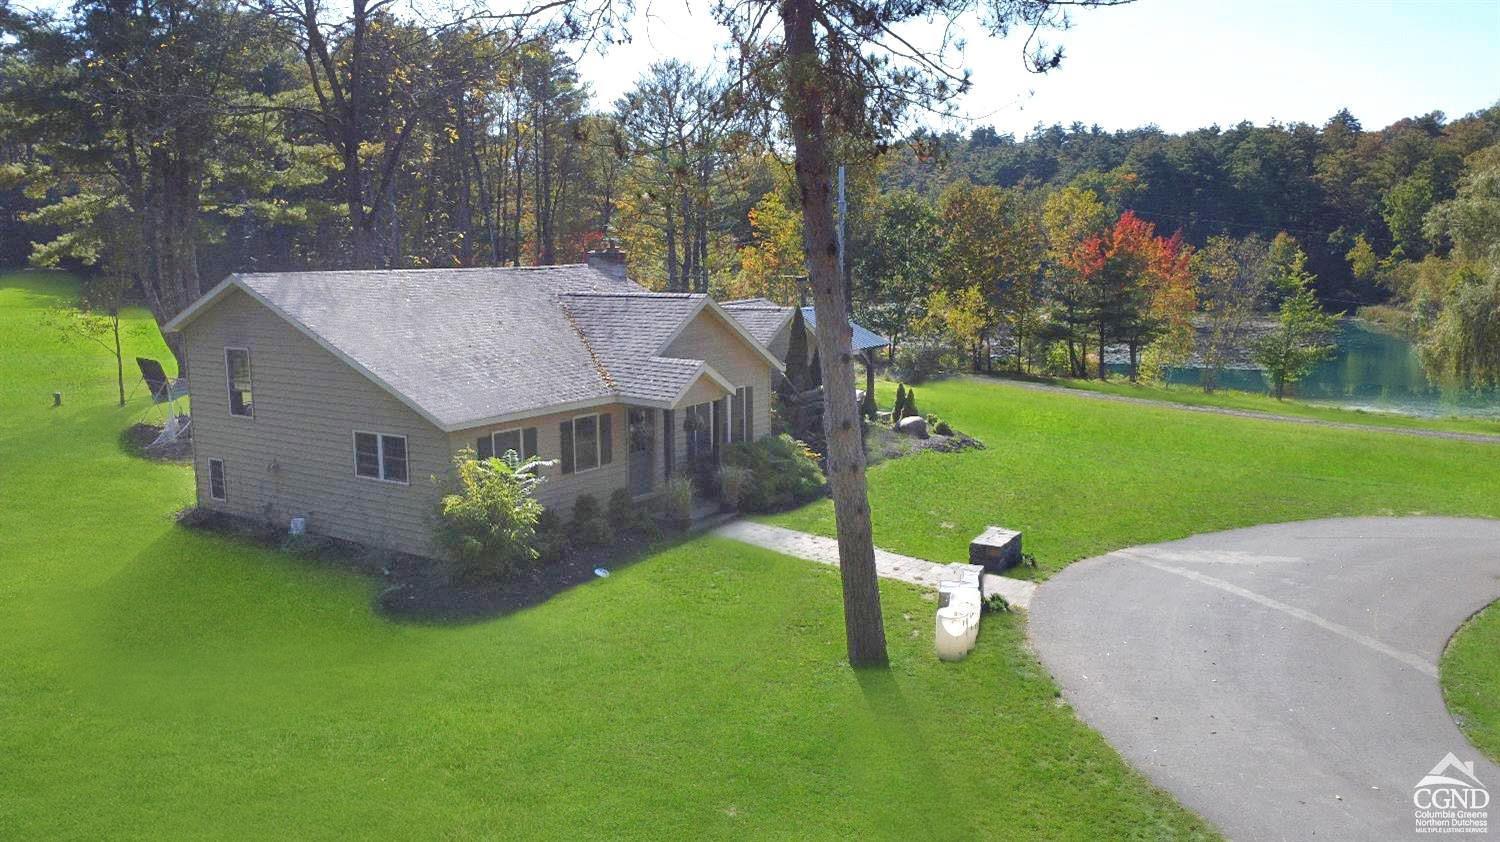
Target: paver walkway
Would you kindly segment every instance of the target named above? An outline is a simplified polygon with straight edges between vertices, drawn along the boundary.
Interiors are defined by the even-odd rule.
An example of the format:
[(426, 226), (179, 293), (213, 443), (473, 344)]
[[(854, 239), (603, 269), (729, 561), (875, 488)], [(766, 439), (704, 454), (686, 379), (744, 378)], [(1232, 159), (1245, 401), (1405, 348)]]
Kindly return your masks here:
[[(713, 534), (806, 560), (837, 566), (839, 560), (836, 540), (825, 537), (746, 520), (736, 520), (715, 529)], [(955, 568), (964, 568), (970, 565), (944, 564), (899, 554), (876, 548), (875, 553), (878, 576), (934, 589), (940, 582), (955, 578)], [(1028, 607), (1036, 587), (1035, 583), (987, 573), (981, 576), (981, 589), (984, 597), (999, 592), (1011, 606), (1024, 609)]]

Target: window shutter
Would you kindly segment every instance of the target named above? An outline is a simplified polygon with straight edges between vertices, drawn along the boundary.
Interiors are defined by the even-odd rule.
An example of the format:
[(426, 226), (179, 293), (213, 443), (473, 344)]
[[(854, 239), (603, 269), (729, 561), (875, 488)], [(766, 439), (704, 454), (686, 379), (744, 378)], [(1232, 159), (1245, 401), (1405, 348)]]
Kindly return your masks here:
[(746, 441), (755, 441), (753, 424), (754, 414), (754, 393), (753, 386), (745, 386), (744, 409), (744, 435)]
[(486, 459), (494, 457), (492, 437), (488, 435), (478, 437), (476, 445), (476, 455), (478, 459)]
[(600, 465), (612, 463), (612, 446), (613, 442), (612, 427), (612, 413), (604, 413), (599, 416), (600, 456)]
[(522, 436), (524, 453), (522, 455), (523, 459), (538, 456), (537, 437), (537, 428), (533, 427), (528, 427), (523, 430)]
[(675, 432), (673, 425), (674, 415), (673, 410), (663, 410), (663, 452), (664, 476), (669, 479), (674, 472), (674, 455)]
[(559, 430), (561, 446), (561, 467), (562, 473), (567, 474), (574, 473), (574, 458), (573, 429), (571, 421), (564, 421), (559, 426)]

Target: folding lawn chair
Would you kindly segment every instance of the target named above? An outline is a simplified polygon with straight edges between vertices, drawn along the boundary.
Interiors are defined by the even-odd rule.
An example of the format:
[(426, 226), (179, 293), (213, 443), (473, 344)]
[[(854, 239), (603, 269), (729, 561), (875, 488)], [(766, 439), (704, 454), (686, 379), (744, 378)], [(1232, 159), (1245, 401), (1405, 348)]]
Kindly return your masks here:
[(156, 447), (177, 441), (189, 428), (191, 418), (178, 410), (177, 401), (188, 396), (188, 383), (186, 378), (168, 378), (160, 362), (153, 359), (138, 357), (136, 360), (143, 378), (151, 393), (154, 404), (165, 405), (168, 415), (162, 431), (148, 447)]

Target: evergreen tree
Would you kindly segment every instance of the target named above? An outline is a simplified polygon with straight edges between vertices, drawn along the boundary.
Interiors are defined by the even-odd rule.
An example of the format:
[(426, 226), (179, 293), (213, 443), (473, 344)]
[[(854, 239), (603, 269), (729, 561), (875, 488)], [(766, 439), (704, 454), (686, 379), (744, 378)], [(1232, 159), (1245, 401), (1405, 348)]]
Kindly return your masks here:
[(1265, 370), (1275, 397), (1281, 400), (1288, 384), (1294, 384), (1306, 377), (1317, 363), (1332, 355), (1336, 346), (1327, 340), (1337, 328), (1337, 317), (1323, 311), (1312, 290), (1313, 277), (1305, 270), (1306, 256), (1298, 250), (1287, 272), (1277, 283), (1287, 292), (1278, 312), (1276, 329), (1254, 342), (1253, 357)]

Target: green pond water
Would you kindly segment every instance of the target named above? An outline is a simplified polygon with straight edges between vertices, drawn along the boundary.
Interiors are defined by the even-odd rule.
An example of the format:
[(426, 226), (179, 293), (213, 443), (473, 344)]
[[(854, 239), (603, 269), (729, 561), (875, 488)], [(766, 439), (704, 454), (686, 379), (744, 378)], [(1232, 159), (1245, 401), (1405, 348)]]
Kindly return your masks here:
[[(1357, 320), (1344, 320), (1341, 325), (1337, 354), (1319, 365), (1311, 375), (1295, 387), (1295, 395), (1300, 399), (1335, 404), (1348, 407), (1426, 416), (1462, 415), (1466, 416), (1500, 418), (1500, 393), (1466, 394), (1443, 389), (1429, 379), (1412, 344), (1401, 338), (1372, 330)], [(1228, 369), (1220, 377), (1220, 387), (1262, 393), (1269, 391), (1263, 373), (1254, 369)], [(1173, 384), (1199, 384), (1200, 372), (1195, 366), (1171, 369), (1167, 377)]]

